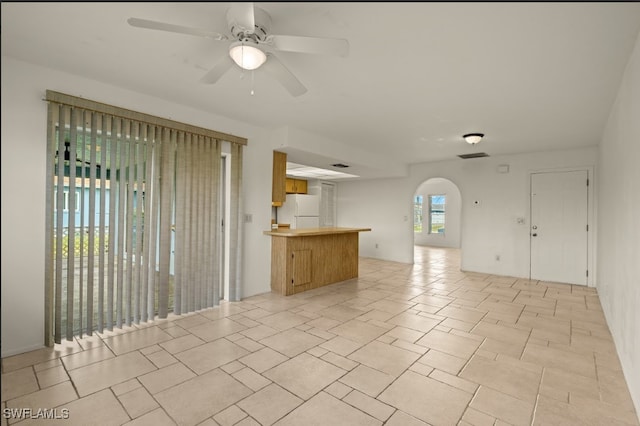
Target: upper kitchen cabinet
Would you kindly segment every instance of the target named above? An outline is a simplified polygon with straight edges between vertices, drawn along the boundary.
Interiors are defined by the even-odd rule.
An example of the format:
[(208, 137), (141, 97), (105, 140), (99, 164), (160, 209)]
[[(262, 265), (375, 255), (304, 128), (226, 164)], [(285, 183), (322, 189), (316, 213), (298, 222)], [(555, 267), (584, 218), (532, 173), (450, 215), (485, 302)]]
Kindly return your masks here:
[(307, 180), (290, 178), (286, 178), (286, 194), (308, 194), (308, 185)]
[(286, 198), (286, 182), (287, 154), (273, 150), (273, 163), (272, 198), (272, 206), (282, 206)]

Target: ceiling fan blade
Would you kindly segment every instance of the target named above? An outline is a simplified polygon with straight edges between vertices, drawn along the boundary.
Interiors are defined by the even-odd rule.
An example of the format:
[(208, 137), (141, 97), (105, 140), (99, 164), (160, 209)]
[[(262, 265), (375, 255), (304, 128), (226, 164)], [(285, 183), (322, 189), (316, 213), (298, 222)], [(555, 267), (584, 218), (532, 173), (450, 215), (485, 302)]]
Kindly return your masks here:
[(212, 31), (204, 29), (183, 26), (161, 22), (136, 18), (129, 18), (127, 21), (131, 26), (149, 29), (159, 30), (171, 32), (206, 37), (218, 40), (226, 40), (229, 38), (222, 34)]
[(282, 51), (317, 54), (334, 55), (345, 57), (349, 54), (349, 43), (346, 39), (324, 38), (297, 36), (279, 35), (271, 35), (270, 41), (273, 48)]
[(230, 26), (238, 26), (246, 30), (251, 33), (253, 33), (255, 29), (255, 19), (254, 4), (251, 2), (236, 2), (238, 3), (233, 3), (227, 13), (227, 20)]
[[(77, 159), (77, 162), (81, 162), (87, 165), (91, 166), (93, 164), (89, 161), (82, 161), (79, 159)], [(99, 169), (101, 166), (100, 164), (96, 163), (95, 162), (95, 167)]]
[(232, 59), (229, 56), (225, 55), (225, 57), (221, 60), (209, 71), (202, 77), (200, 81), (206, 84), (214, 84), (231, 68), (234, 63)]
[(294, 74), (279, 61), (275, 55), (268, 53), (268, 59), (262, 67), (267, 73), (271, 75), (288, 90), (291, 95), (295, 97), (299, 96), (307, 92), (306, 87), (296, 78)]

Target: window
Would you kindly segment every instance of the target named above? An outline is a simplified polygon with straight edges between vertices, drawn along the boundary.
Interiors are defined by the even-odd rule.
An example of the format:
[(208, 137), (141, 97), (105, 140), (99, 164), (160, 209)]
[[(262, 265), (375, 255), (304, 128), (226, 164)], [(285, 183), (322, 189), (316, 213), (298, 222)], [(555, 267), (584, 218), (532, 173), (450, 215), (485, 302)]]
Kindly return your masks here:
[(68, 201), (69, 195), (68, 191), (64, 191), (63, 198), (63, 209), (64, 211), (68, 211)]
[(445, 213), (446, 195), (429, 195), (429, 234), (444, 234), (445, 230)]
[(417, 195), (414, 199), (414, 232), (418, 233), (422, 232), (423, 228), (423, 196)]
[[(63, 211), (68, 212), (69, 210), (69, 192), (67, 188), (65, 191), (64, 189), (63, 200)], [(76, 191), (75, 202), (75, 210), (77, 213), (80, 209), (80, 195), (79, 191)], [(57, 190), (56, 188), (54, 199), (54, 209), (57, 209)]]

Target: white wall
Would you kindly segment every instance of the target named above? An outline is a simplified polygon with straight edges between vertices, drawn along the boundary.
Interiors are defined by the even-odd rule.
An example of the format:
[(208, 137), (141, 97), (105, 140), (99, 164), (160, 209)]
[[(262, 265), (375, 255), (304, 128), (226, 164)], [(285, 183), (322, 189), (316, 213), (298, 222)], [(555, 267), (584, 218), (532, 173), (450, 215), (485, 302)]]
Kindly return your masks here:
[[(423, 199), (423, 219), (424, 221), (422, 231), (414, 233), (414, 243), (418, 245), (428, 246), (458, 248), (460, 247), (461, 229), (461, 197), (460, 192), (456, 185), (448, 179), (438, 178), (431, 178), (420, 185), (415, 195), (422, 195)], [(445, 195), (445, 232), (432, 234), (428, 232), (429, 218), (428, 219), (429, 206), (428, 195)]]
[(337, 226), (342, 227), (372, 228), (372, 232), (360, 232), (359, 237), (359, 256), (369, 257), (408, 263), (413, 262), (413, 196), (415, 189), (411, 187), (407, 178), (395, 178), (393, 179), (377, 179), (362, 181), (346, 181), (338, 183), (337, 200)]
[(640, 414), (640, 225), (639, 220), (640, 206), (640, 37), (639, 37), (625, 73), (600, 146), (598, 164), (598, 221), (600, 225), (598, 235), (598, 261), (597, 286), (602, 306), (617, 349), (636, 409)]
[[(455, 183), (460, 190), (462, 199), (461, 242), (463, 270), (520, 277), (529, 277), (529, 176), (532, 171), (548, 169), (576, 167), (590, 168), (595, 164), (597, 152), (595, 148), (542, 152), (464, 160), (460, 159), (412, 165), (408, 178), (342, 182), (339, 185), (338, 210), (338, 226), (351, 226), (372, 227), (372, 232), (362, 233), (360, 239), (360, 255), (408, 263), (413, 262), (413, 236), (412, 209), (413, 195), (421, 183), (433, 177), (443, 177)], [(509, 174), (498, 173), (497, 166), (509, 164)], [(491, 152), (490, 140), (482, 141), (484, 151)], [(523, 224), (516, 223), (519, 217), (526, 218)], [(500, 255), (500, 261), (496, 261), (495, 255)]]
[(143, 95), (76, 76), (2, 57), (1, 88), (2, 116), (1, 135), (2, 174), (1, 191), (2, 202), (1, 345), (2, 357), (42, 347), (44, 339), (44, 294), (45, 172), (47, 105), (43, 100), (46, 88), (138, 111), (245, 137), (250, 140), (244, 151), (244, 211), (252, 215), (252, 223), (245, 224), (244, 239), (243, 297), (270, 291), (270, 238), (261, 233), (269, 228), (271, 215), (271, 194), (272, 150), (276, 147), (277, 139), (271, 130), (256, 127), (148, 96)]

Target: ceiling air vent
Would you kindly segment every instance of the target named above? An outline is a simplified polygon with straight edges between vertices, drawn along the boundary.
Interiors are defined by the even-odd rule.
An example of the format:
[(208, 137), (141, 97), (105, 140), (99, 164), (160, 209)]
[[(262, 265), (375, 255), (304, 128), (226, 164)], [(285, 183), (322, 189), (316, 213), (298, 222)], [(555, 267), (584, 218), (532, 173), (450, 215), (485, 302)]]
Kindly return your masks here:
[(342, 168), (348, 168), (349, 166), (345, 164), (339, 163), (335, 163), (337, 164), (332, 164), (333, 167)]
[(482, 157), (486, 157), (490, 156), (488, 154), (483, 152), (478, 152), (480, 153), (475, 153), (458, 155), (458, 157), (462, 158), (463, 159), (478, 158)]

